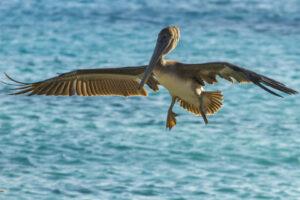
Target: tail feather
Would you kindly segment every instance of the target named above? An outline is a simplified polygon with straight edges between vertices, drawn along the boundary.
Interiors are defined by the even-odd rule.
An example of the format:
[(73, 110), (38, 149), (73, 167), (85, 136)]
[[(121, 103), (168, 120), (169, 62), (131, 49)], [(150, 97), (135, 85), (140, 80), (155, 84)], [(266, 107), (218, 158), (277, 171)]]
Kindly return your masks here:
[(203, 114), (210, 115), (211, 115), (219, 111), (222, 106), (223, 96), (221, 92), (219, 91), (215, 91), (209, 92), (206, 91), (201, 93), (201, 95), (202, 95), (199, 100), (200, 101), (204, 102), (203, 105), (202, 110), (203, 112), (201, 113), (200, 107), (189, 103), (183, 99), (177, 98), (177, 100), (179, 103), (179, 105), (190, 112), (194, 113), (196, 115), (202, 115), (203, 117)]
[(204, 113), (211, 115), (217, 112), (221, 109), (222, 105), (223, 97), (222, 93), (219, 91), (212, 91), (210, 92), (206, 91), (201, 93), (203, 100), (203, 105)]

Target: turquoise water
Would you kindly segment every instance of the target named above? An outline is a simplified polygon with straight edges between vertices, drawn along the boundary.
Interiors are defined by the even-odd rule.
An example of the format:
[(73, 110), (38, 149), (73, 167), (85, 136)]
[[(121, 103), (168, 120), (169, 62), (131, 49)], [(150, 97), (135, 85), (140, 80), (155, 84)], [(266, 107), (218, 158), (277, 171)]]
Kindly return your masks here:
[[(159, 93), (149, 92), (149, 97), (80, 97), (8, 96), (8, 86), (0, 86), (0, 192), (0, 199), (155, 199), (187, 199), (191, 200), (208, 199), (300, 199), (300, 105), (299, 96), (292, 96), (282, 99), (271, 95), (252, 85), (233, 85), (222, 80), (221, 83), (208, 89), (222, 89), (225, 97), (224, 107), (218, 114), (209, 118), (210, 124), (205, 126), (202, 120), (176, 106), (174, 111), (180, 114), (177, 126), (170, 132), (165, 129), (165, 120), (170, 98), (166, 90), (161, 88)], [(168, 58), (194, 63), (223, 60), (235, 63), (277, 79), (296, 89), (300, 90), (300, 0), (283, 1), (261, 0), (245, 1), (239, 0), (179, 1), (121, 1), (99, 0), (66, 1), (52, 0), (1, 0), (0, 5), (0, 72), (5, 72), (22, 81), (37, 81), (65, 72), (80, 68), (141, 65), (148, 62), (155, 44), (157, 32), (166, 25), (175, 24), (180, 26), (182, 37), (177, 49)]]

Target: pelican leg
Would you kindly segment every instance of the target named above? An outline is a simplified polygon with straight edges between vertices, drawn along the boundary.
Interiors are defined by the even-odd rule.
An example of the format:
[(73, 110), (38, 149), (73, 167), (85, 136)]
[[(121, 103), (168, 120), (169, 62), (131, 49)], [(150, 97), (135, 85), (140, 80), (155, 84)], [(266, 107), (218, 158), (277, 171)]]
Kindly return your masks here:
[(199, 107), (200, 113), (206, 125), (207, 123), (208, 125), (208, 120), (205, 113), (204, 108), (204, 103), (203, 99), (204, 95), (200, 95), (200, 109)]
[(173, 97), (172, 95), (172, 100), (169, 108), (168, 111), (167, 119), (166, 124), (166, 129), (167, 127), (170, 131), (176, 124), (176, 118), (174, 118), (178, 115), (172, 111), (174, 105), (176, 101), (176, 97)]

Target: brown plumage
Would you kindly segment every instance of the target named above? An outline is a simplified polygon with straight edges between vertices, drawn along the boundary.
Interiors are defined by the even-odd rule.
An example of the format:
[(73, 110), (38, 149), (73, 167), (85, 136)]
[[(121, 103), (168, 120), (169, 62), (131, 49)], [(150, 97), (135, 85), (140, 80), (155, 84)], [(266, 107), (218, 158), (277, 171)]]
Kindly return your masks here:
[[(219, 111), (221, 108), (223, 104), (222, 102), (223, 100), (223, 96), (220, 91), (214, 91), (216, 92), (203, 92), (204, 96), (209, 95), (208, 96), (204, 101), (205, 101), (204, 104), (205, 106), (204, 111), (206, 115), (212, 115)], [(179, 105), (188, 111), (191, 112), (196, 115), (201, 115), (200, 108), (193, 105), (189, 103), (182, 99), (178, 98), (177, 99), (178, 103), (179, 101)], [(206, 95), (204, 94), (206, 93)]]
[[(139, 77), (144, 73), (145, 66), (141, 66), (141, 67), (104, 69), (95, 69), (79, 70), (63, 74), (43, 81), (31, 83), (25, 83), (17, 81), (13, 79), (6, 74), (7, 78), (13, 81), (18, 84), (18, 87), (14, 88), (15, 91), (11, 94), (15, 95), (20, 94), (35, 95), (58, 96), (70, 96), (74, 95), (85, 96), (104, 96), (108, 95), (121, 96), (147, 96), (147, 92), (144, 88), (140, 89), (137, 89), (139, 84), (140, 79)], [(149, 87), (156, 91), (158, 90), (158, 83), (152, 76), (147, 83)]]
[(227, 62), (210, 62), (212, 63), (192, 64), (180, 64), (177, 68), (184, 73), (193, 74), (197, 77), (210, 84), (216, 83), (217, 81), (216, 77), (218, 76), (233, 83), (235, 81), (239, 83), (253, 83), (270, 93), (274, 95), (282, 97), (282, 96), (273, 91), (266, 87), (267, 86), (280, 91), (287, 94), (294, 94), (298, 93), (298, 92), (275, 80), (267, 77), (246, 69)]
[(170, 26), (161, 30), (158, 36), (156, 45), (152, 56), (148, 65), (142, 66), (118, 68), (96, 69), (90, 69), (78, 70), (60, 75), (46, 80), (32, 83), (25, 83), (17, 81), (7, 75), (7, 78), (16, 83), (14, 90), (13, 95), (23, 94), (32, 95), (40, 95), (69, 96), (73, 95), (86, 96), (121, 95), (119, 96), (146, 96), (147, 92), (143, 86), (146, 84), (154, 91), (158, 91), (158, 85), (164, 86), (169, 92), (172, 98), (167, 117), (166, 123), (166, 127), (170, 129), (176, 125), (176, 115), (172, 110), (176, 102), (186, 110), (202, 117), (205, 123), (208, 123), (207, 115), (212, 115), (219, 111), (222, 106), (223, 96), (220, 91), (204, 91), (205, 84), (214, 84), (218, 82), (217, 77), (222, 78), (231, 82), (246, 83), (253, 83), (271, 94), (282, 97), (283, 96), (270, 89), (271, 88), (290, 95), (298, 92), (275, 80), (249, 70), (227, 62), (215, 62), (196, 64), (188, 64), (167, 60), (164, 57), (176, 47), (180, 37), (180, 32), (178, 27), (174, 26)]

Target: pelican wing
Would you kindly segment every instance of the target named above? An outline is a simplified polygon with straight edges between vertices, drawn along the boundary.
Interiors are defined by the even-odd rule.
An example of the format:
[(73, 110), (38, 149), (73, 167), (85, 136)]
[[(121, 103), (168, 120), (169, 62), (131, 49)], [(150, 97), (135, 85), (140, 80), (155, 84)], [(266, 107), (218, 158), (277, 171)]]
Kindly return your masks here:
[(297, 91), (287, 87), (286, 85), (275, 80), (262, 75), (247, 69), (234, 65), (230, 63), (222, 62), (210, 62), (212, 63), (194, 64), (180, 64), (183, 65), (178, 68), (184, 71), (182, 73), (191, 74), (200, 84), (204, 85), (204, 82), (211, 84), (218, 82), (216, 78), (218, 74), (218, 76), (231, 82), (235, 81), (239, 83), (253, 83), (268, 92), (274, 95), (282, 97), (282, 96), (276, 93), (267, 87), (275, 89), (287, 94), (294, 94), (298, 93)]
[[(104, 95), (121, 96), (146, 96), (147, 92), (144, 88), (138, 89), (140, 79), (143, 75), (146, 66), (141, 66), (139, 67), (109, 68), (99, 69), (86, 69), (78, 70), (67, 73), (65, 73), (49, 79), (32, 83), (25, 83), (14, 80), (6, 74), (7, 78), (16, 83), (13, 94), (14, 95), (22, 94), (35, 95), (70, 96), (76, 94), (80, 96), (100, 96)], [(156, 92), (158, 89), (158, 82), (151, 76), (147, 83), (148, 86)]]

